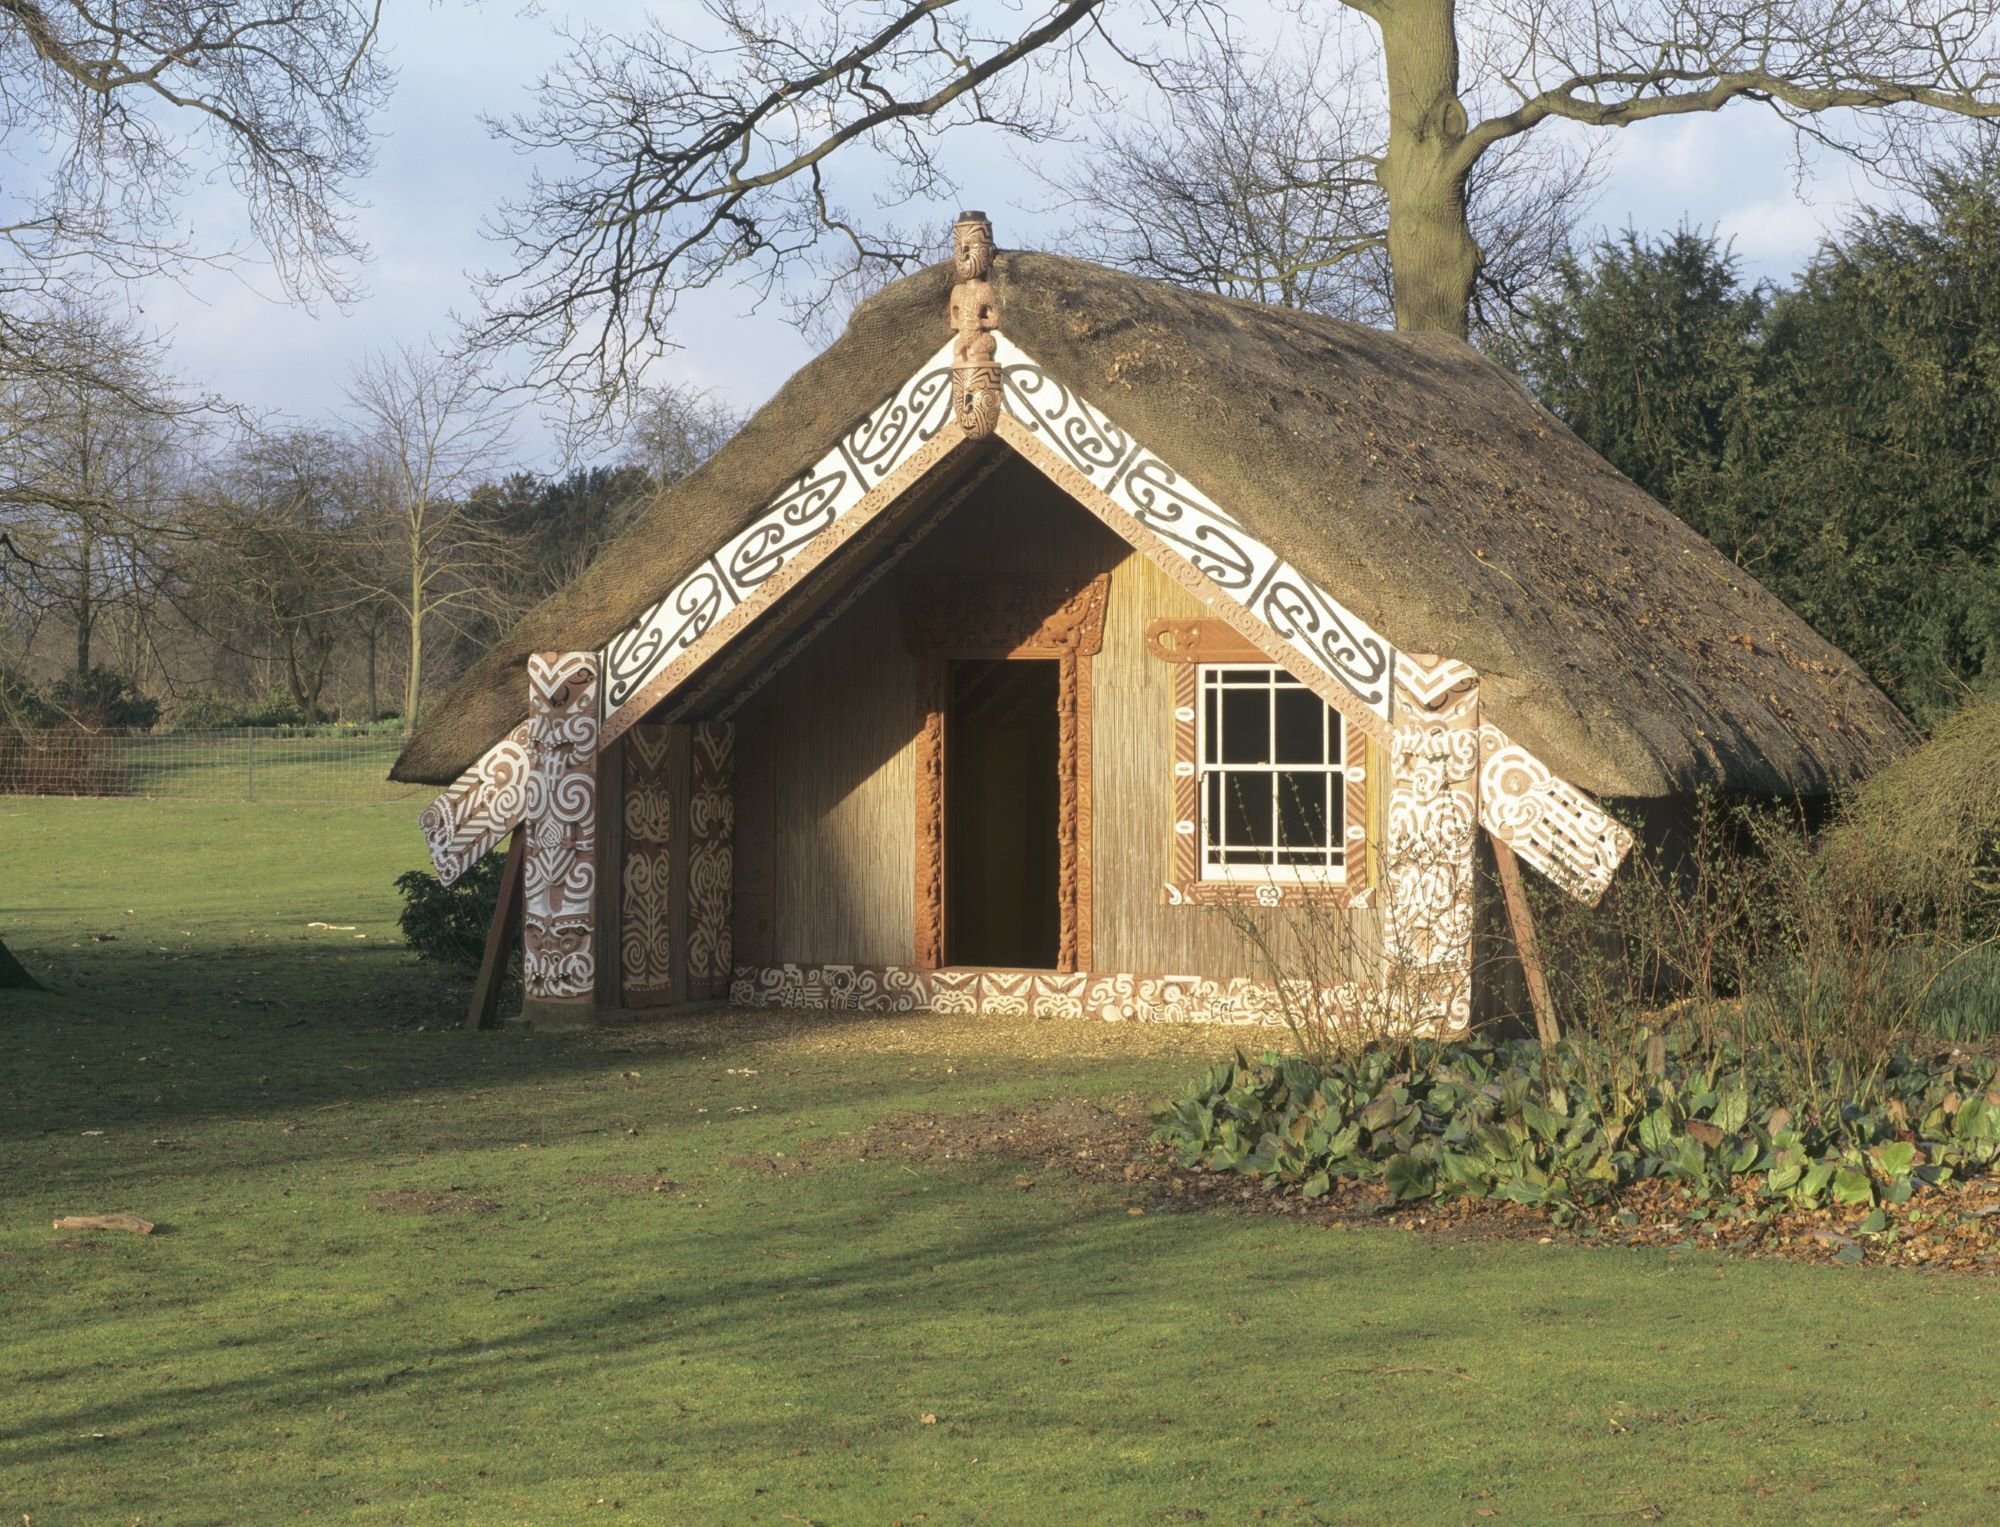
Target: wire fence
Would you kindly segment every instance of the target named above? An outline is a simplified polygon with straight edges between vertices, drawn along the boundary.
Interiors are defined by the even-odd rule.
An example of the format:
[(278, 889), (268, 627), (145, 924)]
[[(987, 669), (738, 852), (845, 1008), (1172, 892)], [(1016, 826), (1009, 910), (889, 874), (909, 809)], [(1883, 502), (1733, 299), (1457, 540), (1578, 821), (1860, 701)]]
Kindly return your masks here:
[(287, 804), (381, 804), (418, 800), (434, 790), (389, 782), (387, 774), (405, 741), (403, 730), (330, 725), (170, 732), (0, 729), (0, 795), (137, 798)]

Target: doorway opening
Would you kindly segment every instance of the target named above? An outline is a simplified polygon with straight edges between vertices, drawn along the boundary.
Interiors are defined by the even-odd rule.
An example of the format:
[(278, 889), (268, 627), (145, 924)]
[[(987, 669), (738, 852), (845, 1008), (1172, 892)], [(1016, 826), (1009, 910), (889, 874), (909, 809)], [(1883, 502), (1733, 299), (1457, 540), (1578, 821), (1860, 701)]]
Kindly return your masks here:
[(945, 957), (948, 964), (1055, 970), (1059, 966), (1061, 933), (1059, 662), (1053, 659), (954, 661), (950, 662), (945, 759)]

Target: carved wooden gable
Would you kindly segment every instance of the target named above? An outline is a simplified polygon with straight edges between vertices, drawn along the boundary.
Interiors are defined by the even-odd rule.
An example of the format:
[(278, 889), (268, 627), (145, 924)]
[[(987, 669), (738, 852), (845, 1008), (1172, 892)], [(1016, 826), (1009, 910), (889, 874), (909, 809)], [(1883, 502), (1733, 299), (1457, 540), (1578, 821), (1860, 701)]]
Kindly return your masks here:
[[(607, 645), (601, 656), (601, 740), (608, 744), (673, 694), (822, 563), (972, 440), (995, 434), (1204, 603), (1238, 637), (1286, 667), (1380, 746), (1391, 747), (1406, 725), (1429, 727), (1434, 705), (1475, 674), (1461, 662), (1411, 657), (1209, 497), (1179, 469), (1007, 338), (990, 275), (993, 236), (983, 214), (967, 213), (954, 231), (955, 284), (945, 318), (954, 336), (905, 383)], [(1585, 797), (1483, 719), (1476, 728), (1480, 758), (1471, 789), (1479, 822), (1531, 864), (1588, 901), (1602, 894), (1631, 840)], [(525, 737), (517, 728), (432, 804), (422, 819), (441, 875), (453, 878), (520, 819)]]

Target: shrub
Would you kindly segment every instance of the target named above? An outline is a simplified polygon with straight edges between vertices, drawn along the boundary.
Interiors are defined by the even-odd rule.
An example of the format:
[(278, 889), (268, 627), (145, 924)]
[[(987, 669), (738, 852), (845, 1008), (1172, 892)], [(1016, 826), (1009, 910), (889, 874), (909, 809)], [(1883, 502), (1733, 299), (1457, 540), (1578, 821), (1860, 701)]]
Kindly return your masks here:
[(111, 727), (145, 730), (155, 726), (160, 714), (159, 702), (141, 693), (133, 679), (102, 665), (64, 676), (49, 685), (47, 693), (51, 706), (78, 725), (94, 730)]
[(273, 688), (262, 699), (242, 709), (235, 725), (256, 728), (290, 726), (304, 724), (304, 713), (286, 690)]
[(489, 853), (448, 888), (430, 871), (414, 870), (399, 876), (395, 883), (405, 902), (398, 921), (408, 945), (419, 957), (469, 969), (478, 967), (495, 911), (505, 863), (504, 853)]
[(130, 771), (116, 739), (72, 725), (44, 729), (0, 726), (0, 794), (64, 796), (104, 796), (128, 794), (131, 786)]
[(1687, 1048), (1648, 1034), (1637, 1048), (1589, 1058), (1571, 1042), (1547, 1052), (1528, 1042), (1383, 1047), (1321, 1066), (1273, 1054), (1216, 1065), (1156, 1120), (1158, 1138), (1174, 1146), (1184, 1164), (1263, 1178), (1273, 1188), (1319, 1197), (1340, 1177), (1379, 1183), (1398, 1200), (1465, 1195), (1547, 1207), (1561, 1223), (1581, 1205), (1614, 1201), (1622, 1189), (1649, 1178), (1673, 1179), (1697, 1203), (1902, 1204), (1917, 1190), (1991, 1172), (2000, 1158), (2000, 1098), (1992, 1059), (1955, 1053), (1923, 1058), (1901, 1052), (1861, 1094), (1837, 1067), (1828, 1066), (1814, 1097), (1798, 1087), (1790, 1064), (1766, 1051)]
[(1867, 781), (1848, 804), (1840, 822), (1827, 834), (1825, 853), (1844, 862), (1867, 863), (1908, 902), (1927, 906), (1936, 918), (1962, 921), (1973, 935), (2000, 935), (2000, 766), (2000, 687), (1976, 696), (1942, 722), (1924, 745)]
[(172, 705), (168, 722), (169, 730), (177, 732), (206, 731), (237, 728), (242, 725), (240, 707), (211, 691), (192, 691), (179, 696)]
[(31, 679), (15, 670), (0, 665), (0, 727), (19, 730), (45, 728), (60, 724), (63, 718), (48, 705)]

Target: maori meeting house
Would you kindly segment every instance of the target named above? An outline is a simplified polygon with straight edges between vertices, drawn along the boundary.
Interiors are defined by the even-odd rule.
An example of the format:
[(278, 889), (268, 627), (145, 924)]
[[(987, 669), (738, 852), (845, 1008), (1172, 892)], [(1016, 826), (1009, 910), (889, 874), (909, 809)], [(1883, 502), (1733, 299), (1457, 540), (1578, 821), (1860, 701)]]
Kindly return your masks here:
[(706, 465), (670, 489), (598, 561), (485, 655), (415, 733), (393, 777), (444, 787), (421, 819), (439, 875), (450, 882), (513, 834), (474, 1021), (484, 1021), (518, 928), (529, 1021), (545, 1026), (693, 1000), (833, 1009), (1258, 1022), (1302, 1013), (1445, 1032), (1525, 1002), (1540, 972), (1511, 954), (1530, 917), (1522, 866), (1587, 902), (1601, 895), (1640, 836), (1670, 838), (1696, 790), (1825, 798), (1908, 745), (1907, 724), (1847, 657), (1572, 435), (1505, 373), (1453, 338), (1399, 334), (1179, 289), (1055, 255), (997, 251), (982, 213), (958, 220), (953, 259), (887, 287)]

